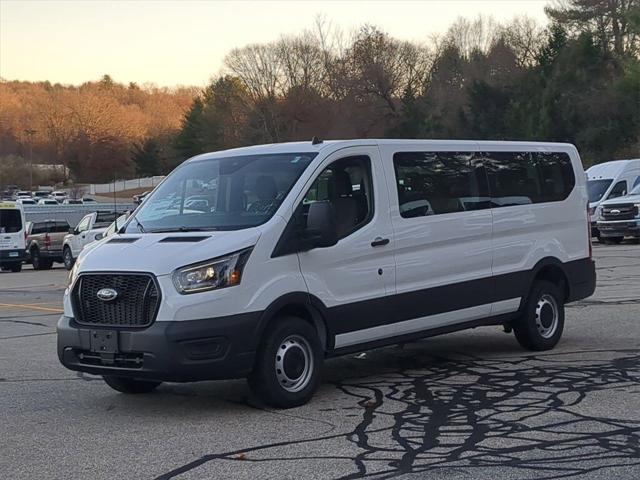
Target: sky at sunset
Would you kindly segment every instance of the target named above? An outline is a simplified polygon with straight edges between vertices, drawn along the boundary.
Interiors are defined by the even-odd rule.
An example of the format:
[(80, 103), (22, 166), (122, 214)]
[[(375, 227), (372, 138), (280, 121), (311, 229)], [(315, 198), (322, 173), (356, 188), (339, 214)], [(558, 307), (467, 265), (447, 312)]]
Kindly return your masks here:
[(501, 22), (525, 14), (543, 23), (547, 22), (543, 9), (548, 0), (394, 1), (235, 2), (217, 1), (112, 1), (84, 0), (68, 1), (0, 0), (0, 77), (10, 80), (48, 81), (77, 84), (109, 74), (118, 82), (153, 82), (159, 85), (170, 86), (179, 84), (202, 86), (222, 67), (224, 56), (230, 49), (252, 43), (273, 41), (282, 35), (294, 34), (313, 27), (315, 17), (320, 14), (347, 33), (365, 23), (376, 25), (393, 36), (405, 40), (421, 41), (433, 34), (442, 33), (459, 15), (471, 18), (481, 15), (490, 15)]

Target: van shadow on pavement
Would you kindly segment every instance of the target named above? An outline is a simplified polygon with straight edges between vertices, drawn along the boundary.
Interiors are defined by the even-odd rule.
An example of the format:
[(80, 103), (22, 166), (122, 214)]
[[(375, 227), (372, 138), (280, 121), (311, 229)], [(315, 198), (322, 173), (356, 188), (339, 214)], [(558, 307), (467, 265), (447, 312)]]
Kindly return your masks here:
[(575, 476), (579, 477), (605, 469), (634, 468), (640, 465), (640, 415), (638, 411), (611, 412), (608, 405), (600, 401), (600, 393), (616, 391), (621, 395), (640, 394), (640, 354), (637, 349), (579, 351), (485, 358), (460, 354), (436, 356), (415, 349), (406, 355), (401, 352), (384, 355), (387, 372), (374, 378), (361, 376), (335, 379), (334, 383), (341, 392), (352, 400), (360, 418), (355, 427), (346, 432), (327, 434), (314, 438), (259, 445), (251, 448), (210, 454), (158, 477), (162, 479), (174, 478), (211, 461), (284, 462), (288, 460), (344, 461), (345, 442), (351, 445), (353, 470), (339, 478), (346, 479), (363, 477), (388, 478), (405, 474), (417, 476), (456, 473), (475, 478), (509, 474), (516, 478), (554, 479)]

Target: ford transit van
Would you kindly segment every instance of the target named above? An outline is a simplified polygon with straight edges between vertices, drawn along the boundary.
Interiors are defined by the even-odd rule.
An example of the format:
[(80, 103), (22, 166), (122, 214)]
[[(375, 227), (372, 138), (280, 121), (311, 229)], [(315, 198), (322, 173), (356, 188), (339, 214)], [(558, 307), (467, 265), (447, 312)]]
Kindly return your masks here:
[(61, 362), (70, 369), (103, 376), (107, 384), (120, 392), (147, 393), (164, 381), (176, 382), (247, 377), (251, 388), (267, 403), (288, 408), (308, 401), (318, 384), (325, 358), (483, 325), (503, 326), (527, 350), (548, 350), (559, 342), (564, 326), (564, 305), (591, 295), (595, 287), (595, 268), (591, 256), (586, 179), (576, 148), (567, 144), (506, 142), (373, 140), (315, 141), (258, 146), (199, 155), (183, 163), (157, 187), (118, 231), (82, 252), (73, 267), (58, 328), (58, 353)]
[(640, 184), (640, 159), (629, 159), (627, 160), (617, 160), (594, 165), (587, 170), (587, 186), (589, 198), (589, 210), (593, 236), (600, 237), (600, 231), (597, 226), (597, 222), (602, 219), (602, 211), (598, 208), (605, 200), (610, 200), (627, 195), (633, 188)]
[(0, 201), (0, 268), (3, 270), (9, 270), (16, 273), (21, 271), (26, 252), (26, 224), (23, 209), (21, 204), (10, 201)]

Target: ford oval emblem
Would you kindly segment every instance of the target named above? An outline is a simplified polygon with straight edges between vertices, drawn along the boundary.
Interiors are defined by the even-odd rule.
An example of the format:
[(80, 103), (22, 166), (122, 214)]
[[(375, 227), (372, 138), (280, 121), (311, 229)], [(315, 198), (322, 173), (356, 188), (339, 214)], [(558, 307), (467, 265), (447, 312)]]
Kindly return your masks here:
[(612, 209), (610, 212), (610, 213), (615, 214), (619, 214), (621, 213), (620, 210), (616, 209)]
[(109, 302), (115, 300), (118, 296), (118, 292), (115, 290), (111, 288), (103, 288), (98, 291), (96, 295), (98, 299), (103, 300), (101, 301)]

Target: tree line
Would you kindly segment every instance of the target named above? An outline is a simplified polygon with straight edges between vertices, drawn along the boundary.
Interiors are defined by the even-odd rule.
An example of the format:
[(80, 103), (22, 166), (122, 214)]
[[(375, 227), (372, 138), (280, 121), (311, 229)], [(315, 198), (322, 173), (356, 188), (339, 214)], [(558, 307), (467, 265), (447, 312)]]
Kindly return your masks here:
[[(38, 107), (16, 108), (11, 115), (0, 114), (0, 154), (25, 152), (20, 130), (25, 128), (26, 112), (46, 117), (38, 131), (47, 132), (43, 145), (60, 161), (67, 162), (77, 178), (108, 179), (116, 172), (164, 173), (187, 157), (204, 152), (253, 144), (324, 138), (385, 137), (562, 141), (576, 144), (586, 164), (640, 156), (640, 0), (556, 0), (545, 8), (550, 22), (545, 28), (525, 16), (501, 25), (490, 18), (458, 19), (444, 34), (422, 43), (397, 40), (376, 26), (366, 25), (347, 35), (319, 17), (312, 29), (268, 43), (249, 45), (228, 52), (222, 70), (205, 89), (147, 90), (106, 82), (81, 86), (94, 93), (85, 100), (76, 99), (76, 110), (96, 112), (79, 120), (71, 135), (59, 135), (54, 121)], [(39, 84), (44, 100), (51, 97), (49, 85)], [(14, 82), (2, 82), (0, 89), (19, 90)], [(131, 108), (138, 104), (129, 98), (144, 98), (143, 107)], [(91, 134), (94, 122), (101, 125), (99, 135)], [(64, 94), (72, 96), (77, 87), (65, 87)], [(138, 121), (124, 120), (124, 111)], [(104, 99), (106, 90), (116, 97)], [(12, 117), (8, 129), (5, 118)]]

